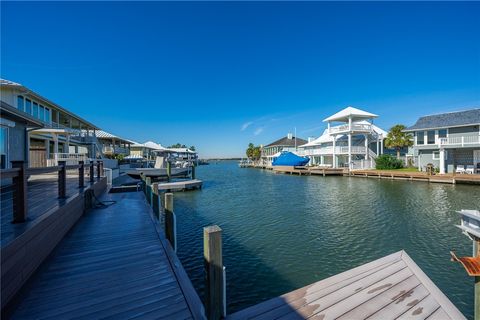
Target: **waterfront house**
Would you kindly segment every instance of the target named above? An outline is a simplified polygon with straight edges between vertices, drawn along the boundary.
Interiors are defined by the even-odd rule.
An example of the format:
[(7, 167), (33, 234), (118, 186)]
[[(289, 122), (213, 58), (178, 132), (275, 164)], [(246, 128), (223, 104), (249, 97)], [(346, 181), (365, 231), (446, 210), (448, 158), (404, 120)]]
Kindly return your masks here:
[(383, 141), (387, 134), (387, 132), (373, 124), (373, 119), (379, 116), (353, 107), (348, 107), (323, 120), (327, 124), (327, 128), (320, 137), (300, 146), (301, 154), (311, 159), (310, 165), (316, 165), (327, 166), (335, 168), (342, 167), (349, 167), (350, 169), (361, 168), (372, 168), (375, 164), (375, 159), (378, 155), (383, 153)]
[(154, 160), (156, 155), (156, 150), (164, 150), (165, 148), (160, 144), (158, 144), (152, 141), (148, 141), (144, 143), (140, 143), (132, 141), (133, 144), (131, 144), (130, 149), (130, 155), (133, 157), (139, 158), (140, 157), (146, 160)]
[(261, 155), (261, 159), (264, 165), (271, 165), (274, 158), (278, 157), (282, 151), (297, 152), (297, 147), (304, 144), (308, 142), (303, 139), (296, 137), (290, 133), (286, 136), (281, 138), (267, 145), (262, 147)]
[[(0, 92), (2, 107), (2, 136), (6, 135), (8, 141), (20, 143), (2, 149), (3, 166), (8, 167), (10, 161), (17, 159), (27, 161), (30, 167), (41, 167), (55, 165), (57, 160), (65, 160), (93, 158), (98, 158), (99, 145), (94, 132), (100, 128), (87, 121), (21, 84), (0, 78)], [(6, 122), (7, 118), (16, 117), (23, 125), (13, 129), (12, 123)]]
[(417, 158), (418, 170), (425, 171), (428, 164), (432, 164), (438, 169), (440, 174), (457, 172), (478, 172), (477, 170), (480, 165), (480, 108), (463, 111), (453, 112), (432, 115), (420, 117), (415, 124), (404, 130), (414, 134), (413, 156)]
[(119, 155), (126, 157), (130, 154), (130, 148), (133, 143), (132, 141), (125, 139), (105, 131), (101, 130), (96, 130), (96, 136), (99, 142), (102, 147), (102, 152), (104, 156), (111, 157), (115, 157)]

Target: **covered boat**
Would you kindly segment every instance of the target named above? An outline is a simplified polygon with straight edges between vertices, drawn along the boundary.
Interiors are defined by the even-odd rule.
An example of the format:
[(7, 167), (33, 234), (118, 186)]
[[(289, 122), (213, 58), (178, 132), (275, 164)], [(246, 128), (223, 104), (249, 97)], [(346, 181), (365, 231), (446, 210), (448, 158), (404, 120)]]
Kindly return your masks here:
[(273, 166), (302, 166), (306, 165), (309, 161), (309, 157), (301, 157), (291, 152), (282, 152), (272, 163)]

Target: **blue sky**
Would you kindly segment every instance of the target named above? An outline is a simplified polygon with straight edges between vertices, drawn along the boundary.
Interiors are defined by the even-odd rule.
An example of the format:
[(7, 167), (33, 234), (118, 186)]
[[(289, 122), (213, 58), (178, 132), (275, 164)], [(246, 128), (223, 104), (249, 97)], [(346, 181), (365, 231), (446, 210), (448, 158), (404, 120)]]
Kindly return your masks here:
[(112, 133), (141, 142), (152, 140), (167, 145), (179, 142), (196, 146), (202, 157), (225, 156), (243, 156), (247, 143), (266, 144), (296, 129), (299, 137), (318, 136), (322, 131), (324, 118), (349, 105), (379, 114), (376, 124), (386, 129), (397, 123), (411, 125), (421, 115), (480, 107), (480, 3), (348, 2), (212, 2), (208, 3), (126, 2), (53, 2), (49, 3), (1, 2), (1, 77), (21, 83)]

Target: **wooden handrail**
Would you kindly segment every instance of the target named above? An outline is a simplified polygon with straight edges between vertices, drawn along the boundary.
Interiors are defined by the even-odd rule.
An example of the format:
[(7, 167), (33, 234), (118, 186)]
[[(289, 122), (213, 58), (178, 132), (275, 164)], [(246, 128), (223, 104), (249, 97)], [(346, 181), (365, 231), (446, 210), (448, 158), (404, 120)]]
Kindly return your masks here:
[(14, 178), (18, 176), (20, 171), (20, 168), (12, 168), (10, 169), (1, 169), (0, 172), (1, 179), (9, 179)]

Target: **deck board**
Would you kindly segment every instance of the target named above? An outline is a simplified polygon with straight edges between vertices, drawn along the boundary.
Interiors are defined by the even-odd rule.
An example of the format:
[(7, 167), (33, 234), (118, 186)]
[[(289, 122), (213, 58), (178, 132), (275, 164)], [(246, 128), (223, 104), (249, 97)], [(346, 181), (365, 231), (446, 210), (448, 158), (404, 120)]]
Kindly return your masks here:
[(399, 317), (403, 319), (425, 319), (429, 318), (444, 319), (466, 319), (440, 290), (430, 280), (403, 250), (385, 257), (312, 284), (305, 287), (261, 303), (228, 316), (227, 319), (323, 319), (395, 319)]
[(144, 199), (143, 193), (110, 194), (105, 197), (118, 202), (105, 209), (95, 209), (85, 215), (65, 238), (55, 251), (24, 289), (19, 302), (12, 315), (12, 319), (26, 319), (30, 318), (55, 319), (75, 318), (82, 319), (131, 319), (135, 318), (146, 319), (189, 319), (193, 317), (179, 282), (149, 213), (150, 209)]

